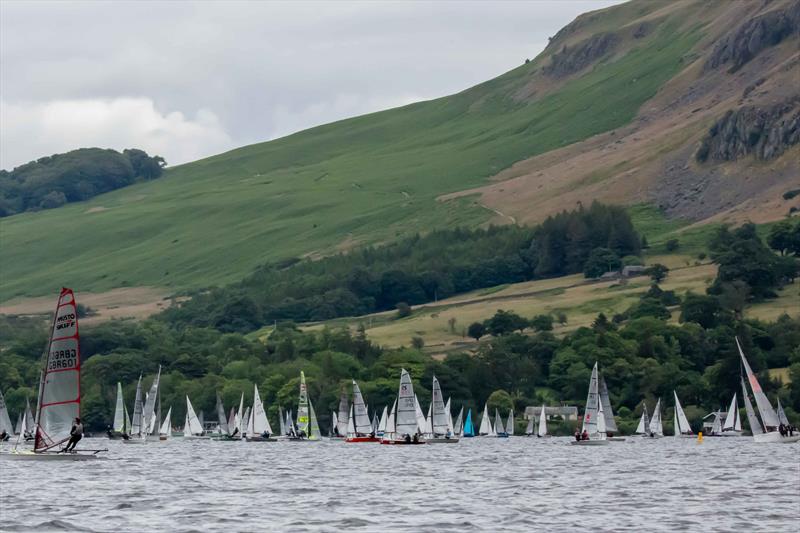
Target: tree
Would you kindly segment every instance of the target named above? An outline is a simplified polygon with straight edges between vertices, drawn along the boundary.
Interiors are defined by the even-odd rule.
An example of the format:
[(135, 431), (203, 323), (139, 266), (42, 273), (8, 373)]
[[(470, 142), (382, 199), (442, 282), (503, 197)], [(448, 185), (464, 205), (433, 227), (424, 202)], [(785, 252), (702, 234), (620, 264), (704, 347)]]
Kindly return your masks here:
[(490, 415), (490, 417), (493, 416), (495, 409), (504, 414), (508, 413), (513, 407), (513, 400), (510, 394), (504, 390), (494, 390), (489, 396), (486, 402)]
[(689, 292), (686, 295), (681, 306), (680, 322), (694, 322), (706, 329), (713, 328), (722, 323), (727, 322), (724, 310), (719, 300), (716, 296), (708, 295), (700, 295)]
[(467, 334), (471, 337), (477, 341), (483, 336), (487, 334), (487, 328), (483, 323), (479, 322), (474, 322), (468, 326)]
[(529, 325), (526, 319), (511, 311), (498, 310), (493, 317), (486, 322), (486, 327), (489, 333), (496, 337), (510, 333), (517, 330), (522, 331)]
[(455, 317), (450, 317), (448, 320), (448, 330), (449, 330), (451, 334), (455, 334), (455, 329), (456, 323), (457, 321)]
[(418, 350), (422, 350), (424, 348), (425, 344), (424, 339), (419, 336), (415, 336), (411, 338), (411, 343), (413, 348)]
[(644, 272), (656, 283), (661, 283), (666, 277), (669, 270), (664, 264), (656, 263), (647, 268)]
[(540, 332), (548, 331), (552, 331), (553, 327), (553, 317), (550, 315), (540, 314), (531, 319), (529, 322), (530, 327)]
[(677, 239), (670, 239), (666, 241), (665, 245), (665, 249), (669, 252), (673, 252), (679, 249), (679, 240)]
[(410, 306), (405, 302), (399, 302), (396, 306), (397, 313), (396, 314), (396, 318), (404, 318), (410, 316), (412, 311)]
[(784, 220), (772, 227), (767, 237), (767, 242), (770, 247), (783, 255), (791, 254), (796, 255), (800, 255), (800, 221), (794, 222), (791, 220)]
[(621, 265), (619, 256), (611, 250), (607, 248), (594, 248), (584, 266), (584, 274), (586, 278), (597, 278), (607, 272), (619, 269)]
[(556, 316), (558, 323), (563, 326), (567, 323), (568, 319), (566, 313), (559, 311)]
[(599, 332), (604, 332), (609, 330), (613, 328), (612, 324), (608, 320), (605, 314), (601, 312), (597, 315), (596, 319), (592, 322), (592, 329)]

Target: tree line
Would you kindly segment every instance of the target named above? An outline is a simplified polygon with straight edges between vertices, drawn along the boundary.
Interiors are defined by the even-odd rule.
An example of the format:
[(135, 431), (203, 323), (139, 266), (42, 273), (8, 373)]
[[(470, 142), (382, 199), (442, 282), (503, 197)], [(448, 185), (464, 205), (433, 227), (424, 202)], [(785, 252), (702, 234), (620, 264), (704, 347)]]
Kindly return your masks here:
[(381, 246), (367, 247), (318, 260), (291, 260), (265, 265), (241, 282), (225, 287), (195, 292), (190, 300), (165, 311), (161, 318), (170, 323), (214, 328), (229, 332), (249, 332), (276, 321), (289, 320), (297, 322), (320, 321), (345, 316), (357, 316), (396, 308), (400, 304), (419, 304), (486, 287), (582, 272), (589, 258), (601, 254), (619, 258), (640, 254), (641, 238), (634, 229), (629, 215), (623, 208), (594, 202), (588, 209), (583, 207), (548, 218), (538, 227), (494, 226), (484, 229), (463, 229), (439, 230)]
[(127, 186), (137, 181), (156, 179), (161, 176), (166, 162), (159, 156), (149, 156), (145, 151), (137, 149), (126, 149), (121, 153), (111, 149), (84, 148), (42, 158), (17, 167), (10, 171), (0, 169), (0, 217), (10, 216), (21, 212), (55, 208), (71, 202), (83, 201), (103, 193)]

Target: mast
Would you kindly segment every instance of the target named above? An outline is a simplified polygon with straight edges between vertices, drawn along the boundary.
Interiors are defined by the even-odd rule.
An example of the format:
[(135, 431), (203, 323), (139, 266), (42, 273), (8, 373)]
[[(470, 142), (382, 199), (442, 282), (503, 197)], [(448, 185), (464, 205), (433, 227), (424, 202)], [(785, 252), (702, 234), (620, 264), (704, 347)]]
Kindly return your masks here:
[(596, 361), (593, 368), (590, 380), (589, 390), (587, 396), (585, 411), (582, 427), (582, 432), (585, 431), (590, 435), (598, 433), (598, 424), (597, 420), (599, 411), (598, 376), (598, 365)]
[(774, 431), (779, 425), (778, 417), (767, 397), (763, 391), (755, 375), (749, 365), (745, 357), (737, 336), (735, 338), (736, 344), (751, 387), (756, 404), (764, 426), (767, 431)]

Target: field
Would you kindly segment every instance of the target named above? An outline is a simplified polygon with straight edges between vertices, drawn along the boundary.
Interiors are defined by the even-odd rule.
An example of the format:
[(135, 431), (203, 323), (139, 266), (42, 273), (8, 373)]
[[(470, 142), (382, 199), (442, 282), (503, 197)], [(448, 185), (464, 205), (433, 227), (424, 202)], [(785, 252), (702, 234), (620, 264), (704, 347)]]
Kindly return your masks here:
[(683, 30), (672, 21), (638, 42), (630, 52), (612, 61), (602, 61), (584, 76), (567, 80), (547, 94), (522, 100), (515, 95), (532, 80), (539, 66), (537, 60), (456, 95), (326, 125), (270, 142), (251, 146), (168, 170), (163, 178), (105, 194), (87, 202), (2, 219), (0, 230), (4, 256), (0, 302), (16, 297), (49, 294), (64, 285), (95, 293), (124, 287), (154, 287), (169, 293), (239, 280), (260, 264), (282, 258), (328, 254), (362, 243), (382, 242), (433, 228), (480, 225), (497, 215), (470, 197), (441, 202), (436, 197), (489, 182), (489, 178), (517, 161), (629, 124), (641, 106), (683, 66), (682, 58), (700, 37), (699, 30)]

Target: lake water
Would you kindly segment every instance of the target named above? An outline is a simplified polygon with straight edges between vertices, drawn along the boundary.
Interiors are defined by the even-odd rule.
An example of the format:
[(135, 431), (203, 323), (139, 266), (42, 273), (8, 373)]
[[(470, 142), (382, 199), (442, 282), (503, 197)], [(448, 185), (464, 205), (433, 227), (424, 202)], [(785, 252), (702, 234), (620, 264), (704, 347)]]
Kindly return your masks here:
[(385, 446), (374, 444), (346, 444), (340, 441), (255, 443), (170, 440), (133, 446), (103, 439), (83, 439), (81, 448), (109, 447), (108, 460), (91, 462), (42, 462), (0, 461), (0, 530), (5, 531), (343, 531), (572, 531), (798, 531), (800, 520), (800, 444), (755, 445), (750, 438), (706, 438), (702, 445), (687, 439), (650, 440), (635, 438), (601, 447), (574, 447), (567, 438), (541, 439), (518, 437), (509, 439), (483, 438), (466, 439), (457, 445)]

